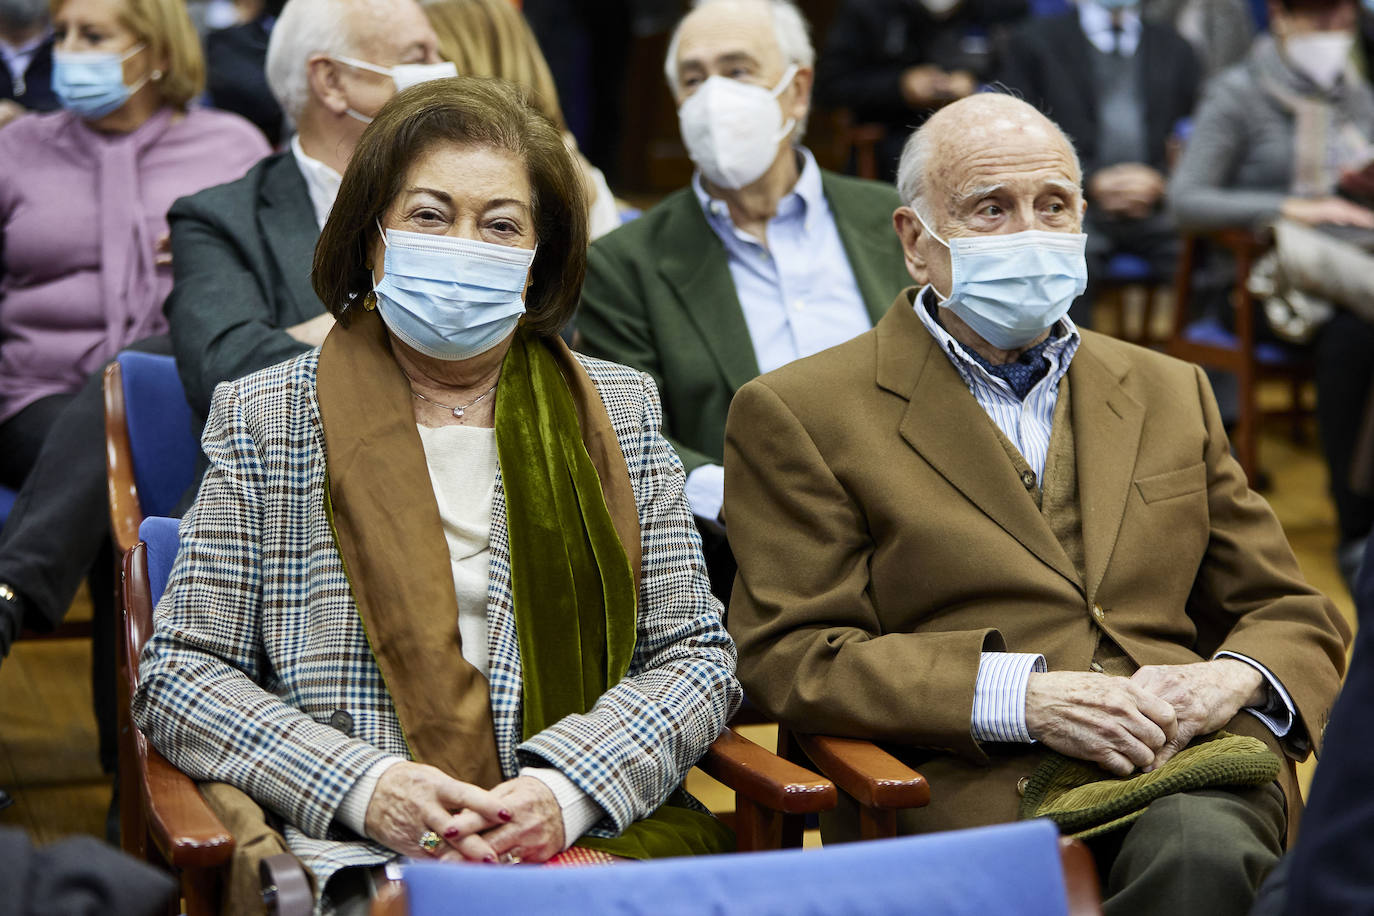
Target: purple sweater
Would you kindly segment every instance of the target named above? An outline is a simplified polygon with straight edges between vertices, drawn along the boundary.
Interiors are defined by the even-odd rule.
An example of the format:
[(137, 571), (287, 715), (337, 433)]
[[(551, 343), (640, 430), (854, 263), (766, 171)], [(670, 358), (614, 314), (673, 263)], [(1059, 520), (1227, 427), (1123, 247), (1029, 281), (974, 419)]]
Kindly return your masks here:
[(44, 396), (74, 392), (125, 344), (167, 330), (161, 307), (172, 283), (171, 265), (156, 265), (156, 244), (167, 231), (166, 211), (177, 198), (238, 178), (269, 150), (261, 134), (247, 121), (233, 114), (194, 108), (181, 117), (164, 108), (129, 135), (103, 135), (69, 112), (26, 115), (0, 130), (0, 334), (0, 423)]

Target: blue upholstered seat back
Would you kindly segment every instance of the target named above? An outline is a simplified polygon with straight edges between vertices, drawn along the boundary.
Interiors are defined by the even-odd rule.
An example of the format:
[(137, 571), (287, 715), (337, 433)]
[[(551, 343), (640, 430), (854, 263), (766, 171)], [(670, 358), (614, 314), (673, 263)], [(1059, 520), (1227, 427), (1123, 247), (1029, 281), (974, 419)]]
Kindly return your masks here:
[(821, 849), (694, 857), (597, 867), (504, 867), (418, 863), (406, 867), (404, 877), (410, 912), (430, 916), (476, 912), (534, 914), (644, 916), (707, 914), (714, 916), (836, 916), (840, 914), (958, 916), (1016, 913), (1020, 916), (1062, 916), (1068, 911), (1056, 827), (1043, 820), (921, 836), (833, 846)]
[(170, 515), (194, 477), (200, 446), (194, 430), (192, 416), (173, 357), (135, 352), (122, 352), (116, 357), (121, 369), (127, 423), (140, 505), (145, 516)]
[(172, 565), (179, 547), (178, 519), (153, 516), (145, 519), (140, 525), (139, 536), (146, 544), (150, 594), (152, 605), (156, 605), (166, 587)]

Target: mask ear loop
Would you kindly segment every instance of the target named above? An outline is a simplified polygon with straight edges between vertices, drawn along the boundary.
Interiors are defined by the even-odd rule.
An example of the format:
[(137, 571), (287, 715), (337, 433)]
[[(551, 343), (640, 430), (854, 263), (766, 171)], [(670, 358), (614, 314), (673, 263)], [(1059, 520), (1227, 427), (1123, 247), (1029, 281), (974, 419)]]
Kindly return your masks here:
[[(940, 244), (950, 250), (952, 256), (952, 249), (948, 242), (941, 238), (926, 222), (921, 214), (920, 210), (913, 203), (910, 208), (925, 232)], [(941, 304), (948, 301), (950, 297), (941, 295), (931, 282), (930, 286)], [(951, 260), (951, 268), (953, 268), (953, 260)]]
[[(798, 64), (792, 63), (785, 71), (779, 82), (769, 94), (776, 100), (782, 94), (791, 83), (799, 69)], [(795, 118), (789, 118), (784, 124), (774, 139), (775, 143), (790, 135), (795, 128), (797, 123)]]

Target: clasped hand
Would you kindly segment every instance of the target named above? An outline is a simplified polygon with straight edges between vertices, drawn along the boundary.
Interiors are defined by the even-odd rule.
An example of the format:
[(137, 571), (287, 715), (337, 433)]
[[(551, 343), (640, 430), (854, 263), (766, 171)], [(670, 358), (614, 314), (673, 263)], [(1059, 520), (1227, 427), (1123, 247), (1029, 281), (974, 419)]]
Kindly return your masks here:
[(404, 761), (388, 768), (377, 783), (364, 818), (366, 835), (405, 856), (425, 855), (418, 842), (430, 830), (444, 841), (430, 856), (443, 861), (499, 862), (508, 861), (543, 862), (559, 853), (564, 845), (562, 813), (555, 796), (543, 782), (528, 776), (509, 780), (488, 791), (452, 778), (435, 767)]
[(1232, 658), (1191, 664), (1141, 667), (1130, 679), (1087, 672), (1048, 672), (1031, 674), (1026, 688), (1026, 724), (1032, 738), (1065, 755), (1093, 762), (1117, 776), (1128, 776), (1138, 768), (1147, 772), (1160, 766), (1197, 736), (1222, 728), (1244, 706), (1257, 704), (1263, 697), (1263, 678), (1255, 667)]

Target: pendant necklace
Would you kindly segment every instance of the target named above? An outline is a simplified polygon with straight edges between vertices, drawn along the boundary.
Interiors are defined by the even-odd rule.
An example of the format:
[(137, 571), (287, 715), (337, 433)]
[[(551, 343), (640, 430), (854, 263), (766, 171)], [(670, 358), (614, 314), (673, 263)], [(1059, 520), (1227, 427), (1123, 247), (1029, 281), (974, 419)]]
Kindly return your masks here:
[(454, 406), (443, 404), (433, 400), (419, 393), (412, 390), (413, 396), (421, 400), (439, 407), (450, 410), (455, 418), (462, 419), (466, 410), (470, 408), (485, 398), (493, 392), (497, 386), (493, 385), (491, 388), (467, 404)]

